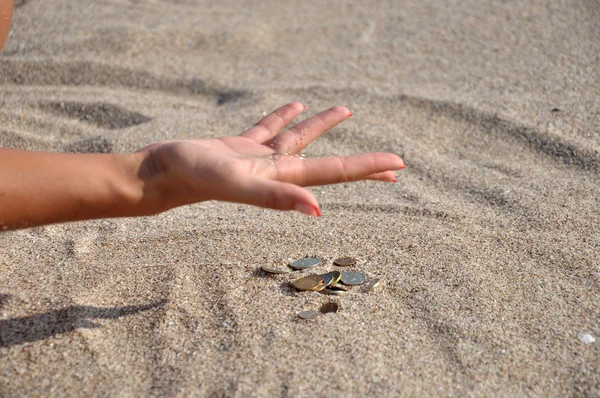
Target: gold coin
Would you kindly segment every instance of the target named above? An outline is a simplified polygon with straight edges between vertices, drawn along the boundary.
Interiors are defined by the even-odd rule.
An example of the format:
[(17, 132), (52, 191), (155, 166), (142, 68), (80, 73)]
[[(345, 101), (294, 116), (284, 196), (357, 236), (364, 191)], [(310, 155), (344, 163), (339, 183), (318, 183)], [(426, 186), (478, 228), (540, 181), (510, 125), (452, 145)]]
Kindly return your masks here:
[(345, 294), (345, 291), (343, 290), (338, 290), (326, 288), (322, 290), (319, 292), (323, 294), (330, 295), (341, 296)]
[(342, 273), (338, 271), (333, 271), (330, 273), (332, 273), (334, 277), (333, 281), (328, 285), (331, 286), (337, 284), (340, 280), (342, 276)]
[(314, 288), (309, 290), (313, 291), (321, 291), (327, 287), (324, 282), (323, 280), (321, 283)]
[(310, 310), (308, 311), (304, 311), (299, 313), (298, 316), (299, 318), (308, 320), (309, 319), (314, 319), (320, 316), (325, 315), (320, 311)]
[(356, 264), (356, 259), (355, 259), (351, 257), (341, 257), (343, 258), (339, 258), (334, 261), (334, 264), (340, 266), (351, 266)]
[(341, 273), (338, 271), (333, 271), (328, 273), (321, 275), (323, 277), (326, 286), (329, 286), (338, 282), (341, 278)]
[(367, 293), (373, 293), (380, 284), (380, 279), (377, 278), (369, 282), (369, 283), (366, 288)]
[(260, 268), (264, 271), (268, 273), (275, 274), (285, 274), (290, 272), (290, 271), (283, 269), (282, 269), (268, 265), (264, 265)]
[(334, 302), (330, 302), (320, 306), (322, 307), (318, 310), (324, 314), (327, 313), (334, 313), (338, 311), (339, 307), (340, 306), (336, 303)]
[(342, 276), (341, 281), (343, 284), (352, 286), (353, 285), (358, 285), (362, 284), (366, 282), (366, 278), (362, 273), (358, 272), (342, 272)]
[(290, 282), (297, 289), (303, 291), (312, 290), (321, 287), (324, 283), (323, 278), (319, 275), (310, 275)]

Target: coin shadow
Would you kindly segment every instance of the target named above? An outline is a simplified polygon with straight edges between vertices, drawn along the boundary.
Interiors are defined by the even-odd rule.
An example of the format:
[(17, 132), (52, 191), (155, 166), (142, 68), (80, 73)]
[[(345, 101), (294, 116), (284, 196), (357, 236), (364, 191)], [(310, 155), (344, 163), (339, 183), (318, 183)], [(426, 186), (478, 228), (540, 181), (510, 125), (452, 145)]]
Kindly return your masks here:
[(292, 272), (285, 273), (279, 274), (274, 274), (267, 272), (263, 270), (259, 267), (260, 268), (257, 268), (252, 271), (252, 275), (255, 277), (271, 279), (276, 280), (282, 277), (286, 277), (290, 276), (294, 273)]
[[(141, 305), (104, 308), (89, 306), (71, 306), (63, 308), (29, 316), (5, 319), (0, 319), (0, 348), (12, 346), (46, 339), (53, 336), (67, 333), (79, 328), (99, 328), (103, 326), (88, 319), (114, 319), (163, 306), (167, 300), (162, 300), (157, 302)], [(5, 295), (0, 295), (0, 300), (2, 305), (11, 296)]]
[(267, 278), (271, 277), (271, 275), (265, 271), (264, 271), (260, 268), (256, 268), (252, 273), (252, 274), (254, 277), (263, 278)]
[(284, 281), (286, 282), (282, 282), (279, 284), (279, 288), (281, 292), (288, 296), (296, 296), (298, 295), (298, 291), (291, 285), (289, 281)]

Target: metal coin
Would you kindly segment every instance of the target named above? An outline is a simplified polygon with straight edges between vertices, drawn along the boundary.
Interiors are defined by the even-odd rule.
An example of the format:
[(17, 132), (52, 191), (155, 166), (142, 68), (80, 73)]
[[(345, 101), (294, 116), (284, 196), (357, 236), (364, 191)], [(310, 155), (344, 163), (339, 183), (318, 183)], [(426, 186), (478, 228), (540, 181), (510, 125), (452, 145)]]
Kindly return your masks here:
[(330, 295), (341, 296), (345, 294), (345, 290), (338, 290), (326, 288), (322, 290), (319, 292), (323, 294)]
[(310, 310), (308, 311), (304, 311), (299, 313), (298, 316), (299, 318), (304, 319), (314, 319), (320, 316), (324, 315), (324, 313), (320, 311)]
[(337, 290), (344, 291), (344, 292), (349, 290), (350, 289), (346, 287), (341, 284), (337, 283), (339, 284), (333, 284), (328, 287), (331, 290)]
[(297, 289), (303, 291), (312, 290), (316, 288), (320, 288), (324, 283), (323, 278), (319, 275), (310, 275), (305, 277), (291, 281), (291, 284)]
[(334, 276), (334, 277), (333, 281), (328, 285), (331, 286), (332, 286), (338, 283), (341, 279), (342, 273), (339, 271), (333, 271), (331, 272)]
[(327, 287), (338, 282), (341, 277), (341, 273), (338, 271), (334, 271), (321, 275), (323, 278)]
[(324, 314), (327, 313), (334, 313), (338, 311), (339, 307), (338, 303), (330, 302), (320, 306), (322, 307), (318, 310)]
[(325, 287), (330, 286), (328, 285), (332, 283), (334, 276), (330, 273), (326, 273), (328, 274), (322, 274), (321, 277), (322, 277), (324, 281)]
[(298, 260), (297, 260), (291, 263), (290, 266), (291, 267), (298, 270), (310, 268), (315, 266), (319, 264), (320, 263), (320, 259), (316, 258), (306, 258)]
[(324, 290), (327, 286), (325, 285), (324, 281), (322, 281), (314, 288), (309, 290), (314, 291), (320, 291)]
[(341, 257), (343, 258), (339, 258), (334, 261), (334, 264), (340, 266), (351, 266), (356, 264), (356, 259), (355, 259), (351, 257)]
[(283, 274), (290, 273), (290, 271), (284, 269), (276, 268), (278, 267), (273, 267), (269, 265), (264, 265), (260, 268), (264, 271), (268, 273), (275, 274)]
[(362, 273), (358, 272), (342, 272), (341, 282), (346, 285), (358, 285), (362, 284), (366, 282), (366, 278)]
[(366, 287), (367, 294), (368, 293), (373, 293), (379, 285), (380, 283), (380, 279), (377, 278), (369, 282), (369, 283)]

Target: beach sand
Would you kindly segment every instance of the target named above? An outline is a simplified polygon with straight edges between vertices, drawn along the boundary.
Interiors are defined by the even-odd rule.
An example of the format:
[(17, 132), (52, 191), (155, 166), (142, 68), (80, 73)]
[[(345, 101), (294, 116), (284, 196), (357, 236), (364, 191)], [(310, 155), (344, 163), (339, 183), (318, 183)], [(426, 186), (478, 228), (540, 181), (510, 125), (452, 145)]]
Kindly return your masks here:
[[(600, 1), (549, 2), (413, 1), (348, 2), (208, 1), (18, 0), (12, 33), (0, 58), (0, 146), (38, 150), (89, 152), (132, 151), (158, 140), (237, 135), (275, 108), (293, 100), (307, 104), (306, 116), (338, 104), (348, 106), (354, 115), (308, 148), (307, 156), (389, 150), (402, 156), (409, 168), (398, 173), (396, 184), (365, 182), (312, 188), (324, 213), (320, 218), (210, 201), (146, 218), (104, 220), (57, 225), (0, 234), (0, 395), (107, 396), (376, 396), (600, 396), (600, 363), (600, 333)], [(356, 288), (341, 298), (296, 291), (288, 285), (290, 275), (268, 276), (258, 269), (265, 264), (282, 266), (306, 255), (324, 259), (317, 271), (334, 270), (332, 259), (352, 255), (368, 278), (382, 277), (382, 287), (373, 295)], [(330, 300), (340, 304), (340, 311), (311, 321), (298, 320), (297, 312), (318, 308)]]

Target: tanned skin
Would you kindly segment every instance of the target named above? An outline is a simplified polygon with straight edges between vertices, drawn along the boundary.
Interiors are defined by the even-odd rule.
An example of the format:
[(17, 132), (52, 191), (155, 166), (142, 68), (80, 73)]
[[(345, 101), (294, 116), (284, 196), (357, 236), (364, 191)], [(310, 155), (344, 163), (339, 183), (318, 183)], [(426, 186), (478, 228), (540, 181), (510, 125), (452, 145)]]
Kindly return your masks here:
[(13, 0), (0, 0), (0, 52), (3, 47), (9, 32), (13, 14), (14, 4)]
[[(303, 187), (369, 179), (395, 183), (395, 171), (405, 167), (401, 158), (391, 153), (368, 153), (343, 157), (336, 156), (307, 159), (298, 156), (305, 147), (325, 132), (352, 115), (346, 107), (336, 106), (307, 119), (288, 130), (280, 131), (306, 108), (300, 103), (294, 102), (283, 106), (240, 135), (215, 139), (159, 142), (131, 153), (95, 154), (76, 154), (35, 152), (0, 148), (0, 231), (63, 222), (102, 218), (152, 215), (183, 205), (209, 200), (216, 200), (240, 203), (281, 210), (296, 210), (311, 216), (321, 216), (318, 204), (314, 196)], [(0, 23), (0, 52), (9, 31), (13, 8), (13, 0), (0, 0), (0, 14), (8, 16), (8, 23)]]

